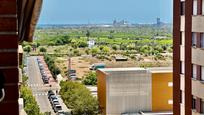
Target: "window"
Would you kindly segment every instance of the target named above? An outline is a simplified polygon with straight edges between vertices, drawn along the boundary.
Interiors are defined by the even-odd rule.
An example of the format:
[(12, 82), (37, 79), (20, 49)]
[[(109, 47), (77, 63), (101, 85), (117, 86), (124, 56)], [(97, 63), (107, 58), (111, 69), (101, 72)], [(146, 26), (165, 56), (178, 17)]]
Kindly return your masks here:
[(197, 38), (196, 33), (192, 33), (192, 46), (195, 47), (196, 47), (196, 36)]
[(201, 103), (201, 113), (204, 113), (204, 100), (202, 100)]
[(182, 60), (181, 62), (181, 74), (184, 74), (185, 72), (185, 64)]
[(168, 82), (168, 87), (173, 87), (173, 82)]
[(202, 66), (201, 69), (201, 80), (204, 81), (204, 66)]
[(192, 109), (196, 109), (196, 99), (197, 98), (193, 97), (192, 102)]
[(171, 105), (173, 104), (173, 100), (168, 100), (168, 104)]
[(183, 0), (181, 3), (181, 10), (180, 15), (184, 15), (185, 13), (185, 2)]
[(192, 78), (196, 79), (197, 75), (197, 66), (195, 65), (193, 65), (193, 70), (192, 74), (193, 72)]
[(197, 0), (194, 0), (193, 3), (193, 15), (197, 15)]
[[(201, 36), (201, 48), (204, 48), (204, 33), (202, 33)], [(204, 2), (203, 1), (203, 3), (204, 3)]]
[(184, 47), (185, 43), (185, 33), (183, 32), (181, 32), (181, 45), (183, 45)]

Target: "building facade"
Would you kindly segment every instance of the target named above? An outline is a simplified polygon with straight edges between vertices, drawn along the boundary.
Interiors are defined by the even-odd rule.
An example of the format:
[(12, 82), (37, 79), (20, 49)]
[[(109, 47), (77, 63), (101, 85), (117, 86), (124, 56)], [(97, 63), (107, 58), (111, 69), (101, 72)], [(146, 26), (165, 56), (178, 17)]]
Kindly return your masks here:
[(173, 73), (173, 85), (174, 83), (173, 91), (174, 95), (173, 96), (174, 103), (173, 106), (173, 110), (175, 115), (197, 115), (204, 114), (204, 86), (203, 82), (204, 78), (204, 50), (203, 52), (204, 44), (204, 0), (174, 0), (174, 16), (173, 21), (174, 25), (173, 30), (174, 43), (173, 44), (174, 49), (173, 66), (174, 64)]
[[(42, 4), (42, 0), (9, 0), (0, 0), (0, 81), (0, 99), (0, 114), (3, 115), (19, 115), (19, 104), (18, 100), (19, 98), (19, 78), (20, 74), (19, 63), (19, 56), (18, 45), (23, 41), (32, 41), (33, 33), (37, 22), (41, 7)], [(4, 89), (5, 95), (5, 96), (1, 95)]]
[(152, 68), (147, 69), (139, 68), (107, 68), (105, 69), (101, 69), (97, 70), (97, 75), (98, 85), (97, 83), (98, 91), (98, 97), (100, 108), (102, 112), (103, 115), (118, 115), (132, 113), (138, 113), (142, 111), (145, 112), (155, 112), (168, 111), (172, 111), (172, 106), (173, 102), (172, 99), (173, 93), (172, 95), (173, 90), (172, 77), (172, 70), (170, 69)]

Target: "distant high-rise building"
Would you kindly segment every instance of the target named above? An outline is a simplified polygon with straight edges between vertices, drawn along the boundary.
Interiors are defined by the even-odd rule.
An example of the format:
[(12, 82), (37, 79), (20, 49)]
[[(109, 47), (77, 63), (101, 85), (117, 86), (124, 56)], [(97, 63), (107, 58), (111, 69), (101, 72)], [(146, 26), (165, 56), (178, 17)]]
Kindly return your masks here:
[(172, 72), (172, 68), (150, 68), (146, 69), (142, 68), (107, 68), (103, 69), (97, 69), (97, 81), (99, 106), (102, 111), (102, 115), (135, 115), (141, 112), (162, 112), (166, 111), (170, 115), (172, 114), (173, 102), (172, 98), (173, 94)]
[(174, 4), (173, 33), (174, 43), (173, 41), (174, 54), (173, 63), (174, 67), (173, 72), (173, 81), (174, 87), (173, 85), (174, 96), (173, 100), (174, 102), (173, 107), (174, 115), (199, 115), (204, 114), (204, 57), (204, 15), (204, 0), (174, 0)]
[(119, 21), (115, 20), (113, 22), (113, 26), (121, 26), (128, 25), (128, 22), (124, 20)]
[(157, 18), (157, 24), (156, 22), (157, 26), (159, 26), (161, 25), (161, 21), (160, 18)]

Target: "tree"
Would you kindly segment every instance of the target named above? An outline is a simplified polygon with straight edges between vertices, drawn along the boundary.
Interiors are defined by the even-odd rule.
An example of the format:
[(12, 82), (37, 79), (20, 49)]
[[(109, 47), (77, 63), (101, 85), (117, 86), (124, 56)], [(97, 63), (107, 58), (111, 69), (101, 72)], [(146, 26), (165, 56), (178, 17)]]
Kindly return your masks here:
[(20, 93), (21, 91), (21, 96), (24, 100), (24, 102), (25, 108), (24, 106), (25, 112), (29, 115), (39, 115), (40, 114), (40, 110), (38, 105), (35, 99), (32, 94), (32, 92), (29, 88), (25, 86), (21, 86)]
[(83, 48), (88, 47), (88, 45), (86, 41), (79, 41), (78, 43), (78, 47)]
[(88, 56), (90, 53), (90, 49), (86, 49), (85, 52)]
[(110, 48), (106, 46), (104, 46), (102, 50), (102, 52), (106, 55), (110, 52)]
[(41, 45), (38, 41), (36, 44), (37, 48), (38, 47)]
[(113, 45), (112, 48), (112, 49), (116, 51), (118, 48), (118, 46), (117, 45)]
[(95, 47), (91, 49), (92, 56), (96, 56), (100, 51), (99, 48)]
[(84, 78), (82, 82), (82, 83), (86, 85), (96, 85), (97, 83), (97, 81), (96, 72), (90, 72), (83, 77)]
[(89, 38), (90, 36), (90, 31), (88, 29), (86, 32), (86, 37)]
[(44, 58), (47, 64), (49, 69), (54, 77), (55, 78), (56, 78), (55, 75), (57, 75), (61, 73), (60, 69), (55, 65), (54, 58), (53, 58), (50, 56), (46, 54), (44, 54)]
[(39, 51), (43, 53), (47, 52), (47, 49), (44, 47), (42, 47), (38, 50), (41, 50)]
[(60, 94), (65, 104), (68, 108), (72, 109), (72, 114), (75, 115), (98, 115), (98, 103), (96, 98), (92, 96), (90, 92), (85, 86), (80, 83), (76, 82), (69, 81), (65, 82), (61, 82), (60, 85), (61, 87)]
[(76, 48), (73, 52), (74, 55), (79, 56), (81, 55), (79, 50), (77, 49)]
[(30, 53), (32, 48), (30, 45), (26, 45), (23, 49), (25, 52)]

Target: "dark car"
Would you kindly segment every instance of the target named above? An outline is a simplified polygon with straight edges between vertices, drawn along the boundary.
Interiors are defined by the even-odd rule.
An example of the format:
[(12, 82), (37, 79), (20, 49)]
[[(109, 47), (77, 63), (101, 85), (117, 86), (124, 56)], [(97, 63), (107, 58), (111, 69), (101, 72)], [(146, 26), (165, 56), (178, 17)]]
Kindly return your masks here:
[(57, 115), (66, 115), (64, 111), (61, 110), (57, 112)]
[(48, 98), (51, 94), (54, 95), (55, 95), (53, 91), (51, 90), (49, 90), (48, 93)]
[(51, 96), (55, 96), (56, 95), (52, 92), (48, 93), (48, 95), (49, 100)]
[(53, 108), (55, 113), (62, 110), (62, 107), (59, 105), (55, 105)]
[(58, 99), (53, 99), (52, 101), (52, 98), (50, 102), (53, 108), (55, 107), (53, 106), (59, 105), (59, 103)]
[(53, 95), (52, 94), (49, 98), (50, 102), (51, 101), (58, 98), (56, 97), (58, 96)]
[(48, 84), (49, 82), (47, 78), (44, 78), (43, 80), (44, 84)]
[(52, 105), (53, 108), (55, 105), (60, 105), (59, 101), (54, 101), (51, 103)]

